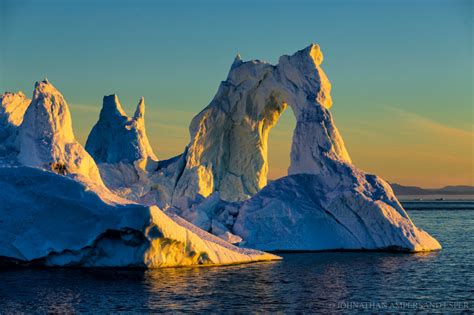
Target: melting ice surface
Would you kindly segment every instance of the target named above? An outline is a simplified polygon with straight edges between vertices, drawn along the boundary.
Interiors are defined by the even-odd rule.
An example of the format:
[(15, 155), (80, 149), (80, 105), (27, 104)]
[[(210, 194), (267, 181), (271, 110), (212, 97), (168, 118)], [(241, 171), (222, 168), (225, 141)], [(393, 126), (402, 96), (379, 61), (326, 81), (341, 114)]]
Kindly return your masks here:
[(428, 211), (409, 211), (414, 222), (427, 228), (445, 245), (443, 251), (415, 254), (340, 252), (285, 254), (283, 261), (208, 268), (169, 268), (144, 271), (138, 270), (18, 269), (0, 270), (0, 310), (4, 312), (22, 310), (26, 312), (114, 312), (121, 311), (144, 312), (155, 311), (234, 312), (276, 311), (299, 312), (327, 312), (344, 311), (351, 302), (406, 303), (400, 308), (364, 310), (374, 313), (385, 311), (399, 312), (403, 311), (414, 312), (413, 307), (424, 307), (431, 305), (440, 305), (444, 308), (430, 310), (444, 313), (460, 312), (445, 303), (459, 303), (464, 311), (466, 303), (472, 312), (474, 305), (473, 285), (474, 279), (474, 211)]

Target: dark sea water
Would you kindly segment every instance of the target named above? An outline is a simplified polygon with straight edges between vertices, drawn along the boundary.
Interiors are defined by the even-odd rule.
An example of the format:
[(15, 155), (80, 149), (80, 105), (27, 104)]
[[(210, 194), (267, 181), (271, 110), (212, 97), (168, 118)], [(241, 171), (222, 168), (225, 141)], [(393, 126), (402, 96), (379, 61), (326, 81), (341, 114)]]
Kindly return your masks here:
[(29, 313), (100, 312), (156, 312), (177, 311), (225, 313), (270, 312), (349, 312), (362, 311), (370, 313), (387, 312), (413, 312), (417, 311), (447, 313), (470, 312), (474, 311), (474, 211), (464, 210), (418, 210), (408, 212), (416, 224), (429, 232), (440, 241), (444, 248), (441, 252), (422, 254), (405, 254), (362, 252), (337, 252), (285, 254), (282, 262), (259, 263), (226, 267), (186, 268), (172, 268), (148, 271), (140, 270), (122, 270), (14, 269), (0, 270), (0, 313), (23, 312)]

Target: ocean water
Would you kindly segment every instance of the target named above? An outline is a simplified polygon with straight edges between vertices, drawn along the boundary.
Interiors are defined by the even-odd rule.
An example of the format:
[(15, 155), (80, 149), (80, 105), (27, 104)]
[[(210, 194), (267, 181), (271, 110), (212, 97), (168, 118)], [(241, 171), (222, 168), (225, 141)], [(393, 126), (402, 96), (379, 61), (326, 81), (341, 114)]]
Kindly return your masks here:
[(185, 312), (243, 313), (252, 312), (326, 312), (331, 313), (360, 311), (369, 313), (386, 312), (413, 312), (418, 311), (446, 313), (474, 310), (474, 210), (414, 210), (409, 213), (416, 225), (428, 231), (442, 243), (444, 249), (440, 252), (420, 254), (409, 254), (362, 252), (333, 252), (286, 254), (281, 262), (258, 263), (226, 267), (174, 268), (155, 270), (18, 269), (0, 269), (0, 313), (32, 312), (36, 313), (105, 312), (164, 312), (168, 311)]

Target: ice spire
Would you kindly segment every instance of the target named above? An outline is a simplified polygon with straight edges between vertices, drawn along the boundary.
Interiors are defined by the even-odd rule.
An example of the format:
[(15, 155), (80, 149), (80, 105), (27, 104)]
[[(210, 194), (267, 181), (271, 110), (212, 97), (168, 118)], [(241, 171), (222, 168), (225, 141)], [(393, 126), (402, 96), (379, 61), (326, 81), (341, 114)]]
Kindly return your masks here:
[(243, 63), (240, 53), (237, 53), (236, 57), (235, 57), (232, 65), (231, 68), (232, 69), (238, 66)]
[(93, 159), (76, 140), (73, 133), (71, 115), (66, 101), (61, 93), (46, 79), (36, 82), (32, 101), (25, 113), (22, 124), (19, 129), (19, 138), (20, 152), (18, 158), (21, 164), (34, 167), (45, 168), (66, 175), (70, 174), (75, 175), (89, 179), (98, 184), (102, 184), (98, 169)]
[(145, 108), (144, 97), (141, 97), (133, 117), (128, 117), (121, 107), (116, 95), (104, 96), (103, 107), (98, 121), (91, 131), (86, 143), (86, 150), (90, 153), (97, 163), (115, 164), (120, 162), (134, 164), (136, 161), (140, 167), (144, 168), (152, 162), (157, 160), (149, 143), (146, 132), (144, 120)]
[(127, 116), (123, 109), (121, 105), (118, 97), (115, 93), (111, 95), (105, 96), (103, 98), (103, 106), (100, 115), (106, 117), (111, 115), (118, 116)]
[(145, 103), (144, 98), (142, 95), (138, 104), (133, 118), (135, 119), (133, 120), (144, 119), (145, 111)]

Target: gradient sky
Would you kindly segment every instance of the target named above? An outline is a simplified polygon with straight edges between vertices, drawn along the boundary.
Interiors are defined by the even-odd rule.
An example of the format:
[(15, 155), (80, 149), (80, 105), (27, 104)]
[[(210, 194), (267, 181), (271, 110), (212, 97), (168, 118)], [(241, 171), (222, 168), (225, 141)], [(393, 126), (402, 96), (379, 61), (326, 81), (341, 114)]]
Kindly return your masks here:
[[(333, 85), (333, 116), (355, 164), (392, 182), (432, 187), (454, 184), (474, 184), (473, 49), (473, 1), (254, 1), (95, 1), (73, 0), (51, 1), (0, 0), (0, 91), (22, 91), (31, 96), (34, 81), (47, 77), (65, 96), (71, 108), (76, 136), (83, 143), (98, 117), (103, 95), (117, 93), (125, 110), (132, 115), (140, 96), (144, 95), (147, 107), (146, 123), (150, 140), (158, 157), (164, 159), (180, 153), (189, 140), (188, 125), (192, 117), (208, 104), (226, 75), (237, 52), (245, 59), (261, 59), (275, 64), (281, 54), (291, 54), (314, 41), (320, 45), (325, 56), (322, 66)], [(294, 120), (291, 110), (287, 110), (271, 133), (269, 147), (270, 179), (286, 175)]]

